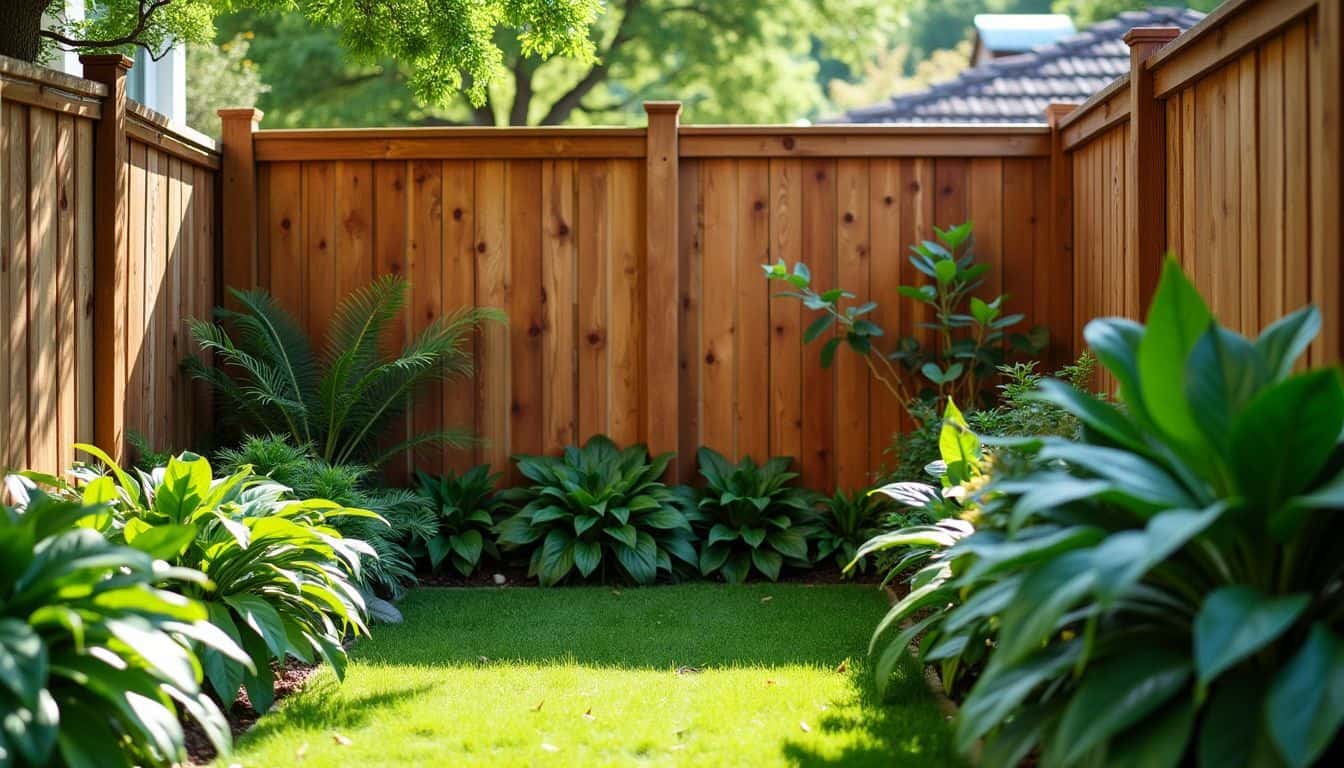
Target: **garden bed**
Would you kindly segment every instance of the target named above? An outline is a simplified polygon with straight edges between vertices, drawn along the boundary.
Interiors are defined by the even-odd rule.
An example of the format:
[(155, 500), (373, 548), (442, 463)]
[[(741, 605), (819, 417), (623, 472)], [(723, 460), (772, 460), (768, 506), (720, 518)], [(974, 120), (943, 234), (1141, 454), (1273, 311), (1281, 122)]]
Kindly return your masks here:
[(775, 584), (734, 587), (697, 584), (643, 589), (419, 589), (405, 601), (406, 623), (381, 629), (354, 649), (345, 682), (339, 686), (328, 668), (245, 735), (231, 761), (245, 765), (336, 765), (509, 764), (588, 765), (608, 763), (694, 764), (742, 761), (755, 765), (956, 765), (945, 721), (912, 663), (893, 682), (889, 704), (877, 703), (864, 661), (869, 629), (882, 614), (887, 601), (872, 586)]

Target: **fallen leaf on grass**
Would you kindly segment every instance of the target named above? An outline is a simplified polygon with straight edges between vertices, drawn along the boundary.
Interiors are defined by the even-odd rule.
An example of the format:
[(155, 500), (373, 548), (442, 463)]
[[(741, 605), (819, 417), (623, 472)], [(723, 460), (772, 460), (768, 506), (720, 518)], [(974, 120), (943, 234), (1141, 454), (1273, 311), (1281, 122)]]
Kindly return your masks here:
[(767, 596), (762, 597), (760, 601), (762, 603), (767, 603), (773, 600), (772, 596), (767, 595)]
[(592, 710), (590, 707), (583, 715), (584, 718), (590, 720), (595, 720), (595, 716), (592, 714)]
[(675, 735), (678, 740), (684, 739), (689, 732), (689, 728), (683, 729), (675, 731)]
[(611, 594), (615, 596), (619, 596), (623, 593), (620, 590), (612, 589)]
[(676, 669), (676, 673), (678, 676), (682, 676), (690, 674), (697, 674), (701, 671), (699, 668), (692, 666), (681, 666)]
[(478, 657), (477, 662), (479, 666), (484, 666), (490, 664), (490, 659), (486, 656), (482, 655)]
[(539, 701), (537, 705), (533, 707), (531, 711), (536, 712), (540, 712), (544, 704), (544, 699)]
[(776, 684), (774, 680), (772, 679), (767, 679), (764, 684), (768, 687), (774, 686)]
[(541, 749), (545, 751), (555, 753), (560, 751), (560, 748), (544, 741), (541, 745)]
[(845, 659), (838, 665), (835, 671), (842, 674), (846, 672), (848, 667), (848, 659)]
[(353, 743), (351, 739), (339, 733), (332, 732), (332, 738), (335, 744), (342, 746), (349, 746)]
[(805, 733), (811, 733), (811, 727), (804, 721), (800, 721), (799, 725), (801, 730)]
[(296, 751), (296, 755), (295, 753), (296, 760), (301, 760), (305, 757), (309, 747), (309, 743), (305, 741)]

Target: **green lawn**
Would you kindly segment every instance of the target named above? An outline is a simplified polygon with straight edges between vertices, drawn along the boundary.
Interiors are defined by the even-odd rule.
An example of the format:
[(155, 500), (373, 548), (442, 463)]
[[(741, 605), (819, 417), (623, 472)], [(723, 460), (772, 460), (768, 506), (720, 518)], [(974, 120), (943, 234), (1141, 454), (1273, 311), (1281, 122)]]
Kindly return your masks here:
[(884, 613), (886, 601), (872, 586), (753, 585), (744, 587), (698, 584), (640, 589), (578, 588), (420, 589), (404, 601), (405, 625), (375, 627), (374, 638), (357, 645), (343, 685), (327, 669), (246, 734), (232, 760), (245, 766), (360, 766), (827, 765), (954, 765), (945, 722), (912, 664), (893, 685), (894, 697), (887, 705), (876, 704), (864, 658), (870, 629)]

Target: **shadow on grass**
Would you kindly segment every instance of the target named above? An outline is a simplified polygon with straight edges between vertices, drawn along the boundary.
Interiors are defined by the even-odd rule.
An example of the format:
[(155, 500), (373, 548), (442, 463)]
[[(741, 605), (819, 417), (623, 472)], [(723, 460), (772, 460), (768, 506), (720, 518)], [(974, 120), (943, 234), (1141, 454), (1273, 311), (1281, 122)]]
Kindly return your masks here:
[(859, 734), (854, 743), (837, 754), (819, 754), (809, 739), (793, 738), (782, 745), (782, 754), (788, 763), (803, 768), (822, 768), (830, 766), (958, 766), (964, 764), (951, 747), (948, 725), (940, 712), (932, 706), (919, 669), (911, 660), (905, 660), (898, 668), (885, 701), (878, 698), (870, 670), (863, 668), (851, 670), (851, 686), (857, 706), (844, 706), (823, 717), (817, 725), (824, 731), (844, 731)]
[(310, 681), (302, 695), (291, 697), (277, 710), (260, 719), (248, 732), (248, 740), (260, 740), (272, 733), (300, 729), (327, 731), (353, 730), (381, 718), (383, 710), (392, 708), (429, 692), (434, 686), (429, 684), (409, 685), (358, 696), (346, 696), (339, 693), (339, 682), (328, 676), (321, 676)]

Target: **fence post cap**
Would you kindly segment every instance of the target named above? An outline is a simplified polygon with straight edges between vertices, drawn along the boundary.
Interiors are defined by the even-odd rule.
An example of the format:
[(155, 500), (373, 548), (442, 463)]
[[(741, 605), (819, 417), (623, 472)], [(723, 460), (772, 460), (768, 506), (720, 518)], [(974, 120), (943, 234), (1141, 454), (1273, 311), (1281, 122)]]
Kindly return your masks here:
[(86, 71), (91, 68), (113, 67), (124, 72), (130, 70), (135, 63), (131, 58), (119, 53), (112, 54), (81, 54), (79, 60), (84, 66)]
[(681, 111), (682, 105), (680, 101), (647, 101), (643, 103), (644, 110), (647, 114), (664, 113), (669, 113), (676, 114)]
[(226, 121), (239, 120), (249, 120), (253, 123), (259, 123), (264, 115), (262, 111), (253, 107), (241, 107), (239, 108), (222, 108), (217, 110), (217, 114), (221, 119)]
[(1132, 28), (1123, 36), (1123, 41), (1131, 48), (1141, 44), (1164, 44), (1179, 36), (1182, 32), (1179, 27), (1138, 27)]

